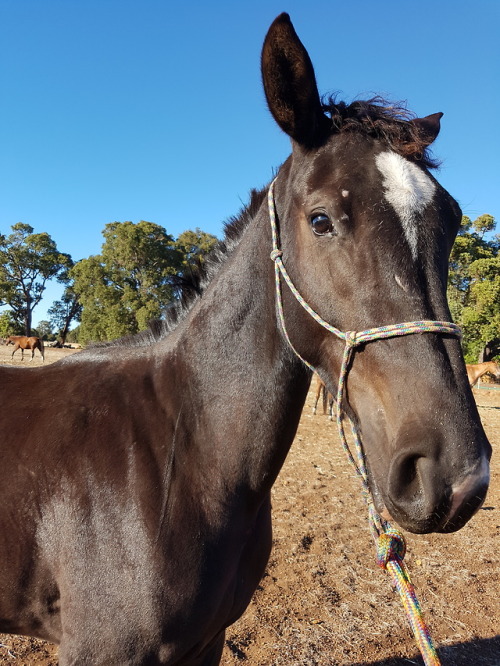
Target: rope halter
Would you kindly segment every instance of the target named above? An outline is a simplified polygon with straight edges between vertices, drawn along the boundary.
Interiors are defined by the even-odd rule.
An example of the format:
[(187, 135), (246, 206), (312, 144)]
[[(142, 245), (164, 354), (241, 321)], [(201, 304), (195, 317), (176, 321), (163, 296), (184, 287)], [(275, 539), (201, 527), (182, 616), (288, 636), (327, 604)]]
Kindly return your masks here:
[(275, 267), (276, 304), (279, 322), (287, 343), (299, 359), (314, 372), (314, 367), (300, 355), (291, 342), (286, 327), (283, 308), (281, 281), (281, 276), (298, 302), (315, 321), (328, 331), (345, 342), (336, 396), (336, 421), (342, 445), (362, 484), (363, 494), (368, 507), (370, 529), (378, 550), (377, 560), (380, 566), (388, 570), (394, 579), (418, 646), (424, 659), (425, 666), (439, 666), (440, 662), (434, 647), (428, 630), (424, 622), (419, 604), (405, 564), (403, 560), (406, 548), (402, 533), (379, 515), (375, 508), (369, 485), (368, 476), (360, 434), (354, 421), (348, 416), (354, 440), (356, 458), (352, 453), (347, 442), (343, 423), (345, 391), (348, 374), (355, 349), (363, 344), (383, 339), (420, 333), (436, 333), (461, 337), (460, 327), (451, 322), (427, 320), (421, 320), (373, 328), (360, 331), (341, 331), (327, 322), (311, 308), (295, 287), (283, 263), (283, 253), (279, 245), (278, 225), (274, 197), (275, 179), (270, 185), (268, 193), (268, 206), (272, 235), (272, 251), (270, 255)]

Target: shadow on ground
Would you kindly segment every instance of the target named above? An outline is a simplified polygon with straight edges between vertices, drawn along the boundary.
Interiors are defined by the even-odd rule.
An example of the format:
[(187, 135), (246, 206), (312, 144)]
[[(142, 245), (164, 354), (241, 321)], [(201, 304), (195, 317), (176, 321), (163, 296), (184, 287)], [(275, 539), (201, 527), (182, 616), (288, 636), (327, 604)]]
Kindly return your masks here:
[[(439, 648), (438, 654), (443, 666), (500, 666), (500, 635), (492, 638), (475, 640), (464, 643), (460, 643)], [(407, 666), (410, 664), (417, 666), (423, 666), (424, 662), (420, 656), (416, 656), (411, 658), (405, 658), (389, 659), (373, 662), (357, 662), (352, 666)]]

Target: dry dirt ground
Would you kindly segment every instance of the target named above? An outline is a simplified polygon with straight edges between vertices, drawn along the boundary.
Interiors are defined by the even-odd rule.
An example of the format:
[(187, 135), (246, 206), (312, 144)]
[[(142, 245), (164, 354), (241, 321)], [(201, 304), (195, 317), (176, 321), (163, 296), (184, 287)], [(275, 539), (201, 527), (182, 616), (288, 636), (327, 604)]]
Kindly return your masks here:
[[(311, 414), (312, 398), (309, 394), (295, 442), (273, 490), (274, 547), (266, 573), (245, 615), (227, 631), (222, 666), (250, 665), (255, 666), (401, 666), (421, 663), (398, 598), (387, 574), (377, 567), (359, 487), (339, 445), (335, 425), (324, 416)], [(494, 449), (491, 487), (485, 504), (469, 524), (459, 532), (451, 535), (407, 536), (408, 553), (406, 559), (443, 666), (500, 666), (500, 456), (496, 455), (500, 448), (500, 388), (474, 390), (483, 423)], [(57, 649), (52, 645), (29, 638), (0, 635), (0, 664), (51, 666), (57, 664)], [(51, 362), (70, 352), (66, 350), (46, 349), (47, 362)], [(11, 362), (8, 348), (0, 347), (0, 362)], [(2, 470), (3, 483), (9, 482), (6, 470)], [(31, 365), (41, 364), (37, 357)]]

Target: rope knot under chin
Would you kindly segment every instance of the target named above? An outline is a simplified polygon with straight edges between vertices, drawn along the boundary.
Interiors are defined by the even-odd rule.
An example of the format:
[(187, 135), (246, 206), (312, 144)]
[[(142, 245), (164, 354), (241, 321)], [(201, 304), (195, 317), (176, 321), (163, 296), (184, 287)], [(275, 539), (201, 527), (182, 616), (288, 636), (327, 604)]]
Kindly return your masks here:
[(345, 342), (347, 347), (349, 348), (353, 348), (357, 346), (358, 345), (357, 336), (357, 332), (355, 331), (348, 331), (346, 332), (345, 333)]
[(273, 249), (270, 255), (271, 261), (272, 259), (275, 263), (278, 258), (282, 257), (283, 253), (282, 251), (278, 249)]
[(385, 569), (391, 560), (403, 561), (406, 551), (406, 545), (403, 535), (395, 530), (380, 534), (378, 539), (377, 558), (377, 563), (381, 568)]

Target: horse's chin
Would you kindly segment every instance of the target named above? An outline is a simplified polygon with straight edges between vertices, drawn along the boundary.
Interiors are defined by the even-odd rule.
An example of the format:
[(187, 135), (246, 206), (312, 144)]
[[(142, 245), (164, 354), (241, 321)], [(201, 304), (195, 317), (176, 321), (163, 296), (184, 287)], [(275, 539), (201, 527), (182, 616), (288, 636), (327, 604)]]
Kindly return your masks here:
[(384, 520), (395, 523), (396, 522), (390, 513), (376, 484), (371, 474), (369, 474), (369, 484), (371, 495), (373, 500), (374, 506), (377, 512)]
[(412, 520), (407, 520), (395, 518), (391, 513), (387, 506), (387, 505), (372, 476), (370, 474), (369, 479), (370, 490), (372, 497), (375, 509), (381, 518), (393, 525), (412, 533), (419, 534), (432, 532), (436, 531), (435, 527), (428, 526), (426, 522), (420, 523), (415, 522)]
[(385, 505), (381, 505), (383, 506), (379, 509), (377, 509), (377, 510), (380, 516), (385, 520), (389, 522), (395, 522), (394, 519), (390, 513)]

